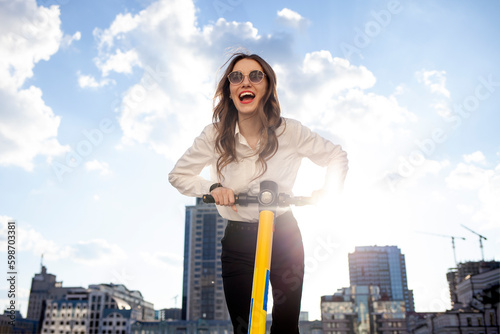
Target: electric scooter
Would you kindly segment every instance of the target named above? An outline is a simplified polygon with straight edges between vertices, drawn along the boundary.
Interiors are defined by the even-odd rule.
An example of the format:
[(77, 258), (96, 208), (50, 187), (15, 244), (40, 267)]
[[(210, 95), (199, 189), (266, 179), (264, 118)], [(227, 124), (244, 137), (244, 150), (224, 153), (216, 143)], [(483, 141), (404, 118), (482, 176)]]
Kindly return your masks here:
[[(259, 219), (252, 291), (248, 330), (248, 334), (264, 334), (266, 329), (268, 292), (270, 271), (275, 211), (278, 206), (282, 207), (292, 205), (302, 205), (313, 204), (312, 197), (295, 197), (282, 193), (278, 193), (278, 187), (276, 183), (272, 181), (262, 181), (260, 184), (260, 193), (256, 196), (251, 196), (245, 193), (235, 194), (235, 204), (242, 206), (247, 206), (250, 204), (259, 204)], [(211, 195), (204, 195), (202, 200), (206, 203), (214, 203), (215, 201)]]

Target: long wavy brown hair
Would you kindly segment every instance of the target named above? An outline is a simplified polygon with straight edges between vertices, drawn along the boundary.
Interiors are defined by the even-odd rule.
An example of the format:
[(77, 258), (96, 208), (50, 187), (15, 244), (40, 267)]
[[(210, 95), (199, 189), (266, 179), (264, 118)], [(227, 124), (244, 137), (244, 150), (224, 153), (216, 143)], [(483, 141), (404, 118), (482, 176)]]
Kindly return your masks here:
[(267, 92), (257, 108), (257, 116), (261, 123), (261, 137), (260, 142), (265, 144), (259, 146), (256, 152), (261, 168), (260, 174), (256, 178), (267, 172), (267, 160), (274, 156), (278, 149), (278, 137), (276, 130), (282, 122), (280, 105), (277, 96), (277, 82), (275, 73), (271, 66), (263, 59), (259, 56), (255, 54), (235, 53), (226, 61), (227, 67), (217, 87), (214, 98), (213, 122), (217, 130), (216, 143), (216, 152), (220, 155), (217, 161), (216, 169), (219, 180), (223, 181), (224, 177), (222, 173), (223, 168), (233, 162), (237, 161), (235, 146), (235, 128), (238, 121), (238, 112), (230, 96), (230, 84), (227, 77), (232, 71), (236, 63), (243, 59), (251, 59), (257, 61), (261, 66), (265, 74), (265, 78), (268, 84)]

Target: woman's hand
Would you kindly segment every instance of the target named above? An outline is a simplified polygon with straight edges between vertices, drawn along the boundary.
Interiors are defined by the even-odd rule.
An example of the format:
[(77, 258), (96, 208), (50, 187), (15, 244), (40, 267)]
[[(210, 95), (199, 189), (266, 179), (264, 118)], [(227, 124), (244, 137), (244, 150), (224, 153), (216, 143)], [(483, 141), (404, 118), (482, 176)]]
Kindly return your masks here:
[(210, 192), (213, 197), (216, 205), (225, 206), (231, 206), (233, 210), (233, 211), (237, 212), (237, 209), (235, 204), (235, 199), (234, 192), (232, 189), (221, 187), (217, 187)]

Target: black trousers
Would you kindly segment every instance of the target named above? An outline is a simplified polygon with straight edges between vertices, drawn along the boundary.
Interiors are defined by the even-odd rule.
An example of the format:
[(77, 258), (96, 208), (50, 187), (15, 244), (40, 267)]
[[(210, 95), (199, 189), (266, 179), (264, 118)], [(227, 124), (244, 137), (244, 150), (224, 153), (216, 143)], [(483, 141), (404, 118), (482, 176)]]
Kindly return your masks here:
[[(291, 211), (281, 215), (275, 219), (275, 229), (273, 239), (270, 279), (273, 296), (273, 301), (271, 334), (299, 334), (299, 320), (304, 271), (304, 254), (302, 238), (296, 221)], [(224, 291), (227, 305), (233, 326), (234, 334), (247, 334), (249, 318), (251, 295), (256, 248), (257, 230), (258, 224), (252, 223), (229, 221), (222, 242), (222, 252), (221, 256)]]

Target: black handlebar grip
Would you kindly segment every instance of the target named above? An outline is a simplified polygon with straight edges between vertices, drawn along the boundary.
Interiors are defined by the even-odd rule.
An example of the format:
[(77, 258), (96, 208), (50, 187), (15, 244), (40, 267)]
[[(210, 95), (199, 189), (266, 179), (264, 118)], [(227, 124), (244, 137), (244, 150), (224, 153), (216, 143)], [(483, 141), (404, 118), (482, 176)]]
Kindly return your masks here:
[[(212, 195), (208, 194), (204, 194), (202, 198), (204, 203), (211, 204), (211, 203), (215, 203), (215, 201)], [(241, 195), (235, 195), (235, 203), (233, 204), (241, 204)]]
[(207, 195), (203, 195), (203, 202), (206, 203), (215, 203), (215, 201), (212, 195), (206, 194)]

